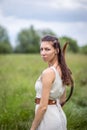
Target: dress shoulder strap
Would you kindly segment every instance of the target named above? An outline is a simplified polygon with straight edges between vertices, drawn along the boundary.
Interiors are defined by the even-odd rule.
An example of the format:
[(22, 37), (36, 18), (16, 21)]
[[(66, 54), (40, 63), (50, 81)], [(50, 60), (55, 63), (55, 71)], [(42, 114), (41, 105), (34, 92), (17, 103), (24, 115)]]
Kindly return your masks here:
[(53, 66), (49, 67), (54, 70), (53, 71), (55, 72), (56, 75), (57, 72), (55, 67)]
[(59, 73), (54, 66), (49, 67), (54, 70), (53, 71), (55, 72), (55, 77), (57, 80), (61, 80), (62, 81), (61, 77), (60, 77)]

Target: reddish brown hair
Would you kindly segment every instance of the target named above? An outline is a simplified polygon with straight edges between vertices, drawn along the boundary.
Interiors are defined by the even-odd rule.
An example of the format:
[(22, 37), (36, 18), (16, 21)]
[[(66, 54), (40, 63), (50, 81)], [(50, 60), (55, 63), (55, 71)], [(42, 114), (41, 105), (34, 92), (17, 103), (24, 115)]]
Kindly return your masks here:
[(60, 43), (58, 39), (59, 38), (54, 37), (56, 36), (47, 35), (45, 36), (40, 40), (43, 41), (49, 41), (53, 43), (53, 47), (57, 50), (58, 48), (59, 52), (57, 53), (58, 61), (58, 62), (60, 66), (62, 73), (62, 80), (64, 85), (72, 85), (73, 84), (73, 80), (71, 76), (71, 72), (69, 68), (68, 68), (66, 63), (65, 60), (64, 54), (61, 48)]

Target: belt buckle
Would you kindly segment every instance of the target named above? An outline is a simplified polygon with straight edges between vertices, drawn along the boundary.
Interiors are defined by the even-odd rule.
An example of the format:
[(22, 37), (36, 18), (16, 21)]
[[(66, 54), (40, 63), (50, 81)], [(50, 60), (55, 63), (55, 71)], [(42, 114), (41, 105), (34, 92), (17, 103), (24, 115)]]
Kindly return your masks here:
[(55, 103), (55, 100), (53, 100), (52, 103)]

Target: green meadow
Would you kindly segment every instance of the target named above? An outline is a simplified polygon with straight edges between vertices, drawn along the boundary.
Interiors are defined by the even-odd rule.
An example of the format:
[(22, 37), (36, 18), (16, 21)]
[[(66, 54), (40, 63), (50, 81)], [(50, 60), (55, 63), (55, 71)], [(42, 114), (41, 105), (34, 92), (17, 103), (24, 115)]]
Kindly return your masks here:
[[(28, 55), (22, 54), (14, 54), (10, 55), (0, 55), (0, 130), (29, 130), (34, 116), (34, 110), (35, 106), (34, 102), (35, 96), (35, 90), (34, 88), (35, 82), (38, 77), (41, 73), (43, 69), (47, 67), (47, 64), (43, 62), (39, 54), (26, 54)], [(75, 84), (73, 95), (69, 101), (67, 102), (63, 108), (66, 114), (67, 118), (67, 124), (68, 130), (87, 130), (87, 55), (75, 54), (73, 54), (67, 53), (66, 58), (67, 63), (69, 67), (70, 67), (72, 71)], [(67, 97), (71, 88), (67, 87)]]

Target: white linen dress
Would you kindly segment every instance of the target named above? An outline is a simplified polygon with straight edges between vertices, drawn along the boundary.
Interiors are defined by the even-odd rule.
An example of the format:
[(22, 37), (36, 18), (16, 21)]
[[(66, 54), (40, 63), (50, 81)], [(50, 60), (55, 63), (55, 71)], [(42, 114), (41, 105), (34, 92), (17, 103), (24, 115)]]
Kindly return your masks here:
[[(56, 100), (57, 100), (57, 104), (52, 105), (48, 105), (47, 109), (43, 117), (43, 118), (40, 123), (37, 129), (38, 130), (67, 130), (67, 122), (65, 114), (62, 109), (62, 108), (59, 103), (59, 100), (65, 89), (65, 86), (63, 86), (61, 78), (59, 74), (55, 68), (56, 67), (51, 66), (53, 67), (49, 67), (55, 72), (55, 79), (51, 89), (49, 99)], [(37, 98), (41, 98), (42, 88), (42, 84), (41, 79), (39, 76), (38, 80), (37, 80), (35, 85), (36, 95)], [(39, 104), (36, 104), (35, 110), (35, 114), (36, 113), (39, 106)]]

